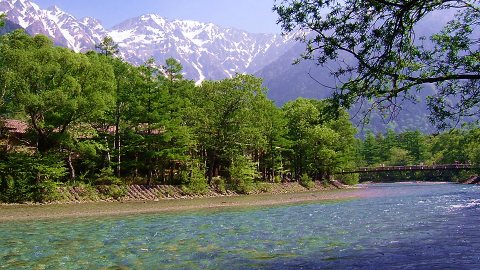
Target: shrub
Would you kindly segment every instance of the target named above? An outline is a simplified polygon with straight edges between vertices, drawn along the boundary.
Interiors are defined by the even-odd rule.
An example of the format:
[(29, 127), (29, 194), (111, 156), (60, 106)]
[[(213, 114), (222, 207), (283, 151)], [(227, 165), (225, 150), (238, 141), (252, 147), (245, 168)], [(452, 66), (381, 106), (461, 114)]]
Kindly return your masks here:
[(249, 194), (254, 188), (254, 180), (258, 177), (258, 173), (255, 167), (255, 163), (248, 159), (242, 156), (238, 156), (232, 163), (230, 170), (230, 177), (232, 186), (234, 190), (242, 194)]
[(38, 185), (38, 192), (34, 195), (34, 200), (38, 202), (49, 202), (58, 201), (62, 199), (62, 195), (59, 191), (59, 183), (51, 181), (45, 181), (39, 184)]
[(98, 187), (98, 189), (100, 192), (100, 193), (104, 195), (108, 198), (112, 198), (116, 200), (118, 200), (127, 195), (127, 187), (123, 185), (104, 185), (106, 186), (102, 186)]
[(12, 203), (19, 203), (28, 201), (43, 202), (59, 199), (56, 182), (65, 176), (67, 172), (62, 159), (55, 155), (31, 155), (24, 153), (11, 153), (0, 159), (0, 201)]
[(339, 175), (337, 179), (341, 180), (344, 184), (351, 185), (355, 185), (359, 183), (359, 174), (346, 174), (344, 175)]
[(102, 169), (101, 169), (99, 173), (95, 175), (95, 177), (94, 181), (95, 185), (123, 185), (123, 182), (118, 178), (114, 175), (114, 171), (111, 167), (107, 167)]
[[(32, 201), (33, 197), (31, 188), (28, 184), (28, 180), (25, 179), (21, 176), (14, 177), (10, 175), (2, 175), (1, 179), (0, 192), (0, 201), (5, 202), (12, 203), (16, 203), (28, 201)], [(0, 167), (0, 169), (2, 172), (4, 167)]]
[(175, 197), (177, 195), (177, 191), (175, 190), (173, 186), (166, 186), (165, 190), (166, 194), (165, 194), (166, 196), (172, 198), (170, 197)]
[(84, 199), (94, 200), (94, 201), (99, 199), (99, 197), (98, 190), (94, 187), (89, 184), (85, 183), (78, 183), (73, 186), (77, 187), (76, 190), (78, 191), (77, 194)]
[(305, 173), (301, 176), (299, 184), (308, 189), (310, 189), (314, 187), (314, 183), (310, 177), (309, 178), (308, 174)]
[(188, 166), (190, 171), (186, 172), (186, 171), (182, 173), (182, 189), (186, 194), (195, 195), (199, 195), (204, 194), (208, 192), (208, 185), (207, 180), (204, 175), (204, 171), (200, 169), (197, 164), (192, 164)]
[(272, 189), (271, 185), (267, 183), (263, 182), (257, 182), (256, 185), (256, 190), (258, 190), (260, 192), (266, 193), (271, 191)]
[(474, 170), (472, 171), (462, 171), (458, 172), (452, 176), (451, 177), (452, 180), (456, 182), (461, 182), (474, 176), (479, 176), (478, 171)]
[(95, 175), (94, 181), (93, 181), (97, 188), (87, 185), (82, 186), (81, 188), (84, 192), (83, 196), (90, 199), (95, 199), (99, 197), (96, 191), (108, 198), (112, 198), (117, 200), (127, 195), (127, 188), (122, 180), (116, 177), (112, 168), (110, 167), (106, 167), (101, 169), (99, 173)]
[(280, 175), (275, 175), (274, 179), (274, 183), (281, 183), (282, 181), (282, 179)]
[(226, 194), (227, 192), (225, 181), (223, 178), (219, 177), (213, 177), (212, 180), (212, 185), (217, 191), (218, 192), (223, 193), (221, 194)]

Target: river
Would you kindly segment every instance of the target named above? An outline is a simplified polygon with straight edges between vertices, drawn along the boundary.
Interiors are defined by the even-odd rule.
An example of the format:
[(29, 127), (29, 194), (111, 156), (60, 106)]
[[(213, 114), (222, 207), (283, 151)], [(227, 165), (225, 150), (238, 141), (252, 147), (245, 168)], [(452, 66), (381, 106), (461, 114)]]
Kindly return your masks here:
[(480, 269), (480, 186), (470, 186), (451, 184), (425, 184), (399, 183), (366, 185), (362, 198), (347, 201), (325, 202), (268, 207), (223, 209), (104, 218), (70, 218), (55, 220), (8, 222), (0, 224), (0, 269)]

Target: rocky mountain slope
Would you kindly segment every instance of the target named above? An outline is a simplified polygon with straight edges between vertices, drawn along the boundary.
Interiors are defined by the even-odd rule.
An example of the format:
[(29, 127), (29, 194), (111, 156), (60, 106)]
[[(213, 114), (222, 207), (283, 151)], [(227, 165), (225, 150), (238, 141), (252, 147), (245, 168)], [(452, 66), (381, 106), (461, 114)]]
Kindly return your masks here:
[(2, 0), (0, 3), (0, 12), (7, 13), (7, 19), (11, 22), (17, 24), (26, 30), (29, 34), (43, 34), (48, 36), (53, 39), (55, 43), (72, 49), (78, 51), (92, 48), (106, 33), (105, 29), (93, 18), (85, 18), (80, 21), (73, 16), (65, 12), (54, 6), (46, 10), (42, 10), (39, 6), (34, 3), (27, 0)]
[(232, 76), (236, 73), (254, 73), (260, 70), (290, 49), (294, 43), (292, 37), (285, 37), (273, 34), (254, 34), (231, 28), (223, 28), (211, 23), (183, 20), (169, 20), (155, 14), (150, 14), (131, 19), (121, 23), (111, 29), (105, 29), (100, 22), (92, 18), (78, 19), (55, 6), (44, 10), (32, 1), (26, 0), (1, 0), (0, 5), (0, 12), (6, 13), (9, 21), (22, 27), (30, 34), (43, 34), (52, 38), (57, 45), (68, 47), (78, 52), (91, 50), (107, 35), (112, 37), (119, 45), (123, 58), (135, 64), (141, 64), (151, 57), (155, 58), (158, 63), (163, 63), (166, 58), (173, 57), (179, 60), (184, 67), (186, 77), (198, 81), (209, 79), (221, 79)]

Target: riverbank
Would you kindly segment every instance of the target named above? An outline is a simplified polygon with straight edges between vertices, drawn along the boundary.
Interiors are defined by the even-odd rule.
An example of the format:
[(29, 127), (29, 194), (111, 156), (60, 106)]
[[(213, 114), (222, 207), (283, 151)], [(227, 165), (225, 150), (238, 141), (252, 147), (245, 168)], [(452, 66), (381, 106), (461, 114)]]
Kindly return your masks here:
[(249, 195), (239, 195), (233, 194), (220, 196), (206, 197), (187, 197), (172, 199), (144, 200), (104, 201), (94, 201), (78, 203), (33, 204), (29, 205), (22, 204), (14, 205), (0, 205), (0, 222), (49, 219), (70, 218), (93, 217), (125, 215), (170, 212), (185, 211), (234, 207), (255, 207), (279, 205), (286, 204), (305, 203), (318, 201), (343, 200), (358, 198), (360, 194), (357, 189), (339, 189), (332, 187), (323, 187), (317, 186), (309, 191), (302, 187), (296, 183), (290, 183), (286, 184), (276, 184), (276, 193), (268, 193)]
[[(175, 199), (183, 199), (206, 198), (235, 196), (242, 195), (233, 190), (225, 189), (211, 188), (207, 191), (201, 194), (191, 194), (185, 191), (181, 186), (163, 185), (139, 185), (135, 184), (126, 186), (117, 186), (113, 185), (107, 186), (90, 186), (84, 185), (72, 187), (62, 187), (58, 189), (57, 199), (50, 201), (55, 204), (59, 203), (64, 204), (106, 201), (155, 201)], [(278, 183), (257, 183), (255, 187), (251, 189), (248, 195), (269, 194), (297, 193), (311, 191), (320, 191), (342, 189), (351, 188), (336, 181), (327, 185), (319, 182), (314, 183), (309, 189), (296, 182)]]
[(462, 181), (460, 181), (460, 183), (465, 184), (475, 184), (479, 185), (480, 183), (480, 176), (478, 175), (474, 175), (470, 177), (469, 178)]

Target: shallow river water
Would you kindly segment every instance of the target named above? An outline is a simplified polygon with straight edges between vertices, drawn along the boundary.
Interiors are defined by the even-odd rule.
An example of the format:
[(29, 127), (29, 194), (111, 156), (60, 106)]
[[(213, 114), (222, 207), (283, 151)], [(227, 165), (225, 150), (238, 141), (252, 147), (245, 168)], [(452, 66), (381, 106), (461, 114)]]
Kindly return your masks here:
[(241, 208), (143, 215), (126, 217), (68, 219), (59, 220), (0, 223), (0, 269), (480, 269), (480, 186), (469, 186), (450, 184), (403, 184), (367, 185), (364, 198), (346, 201), (313, 203), (259, 208)]

